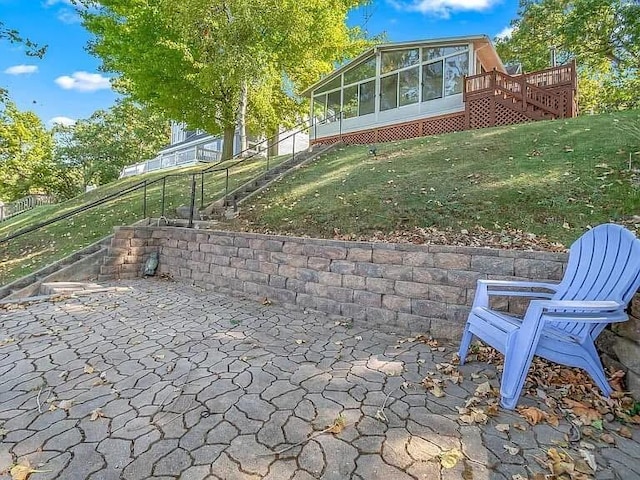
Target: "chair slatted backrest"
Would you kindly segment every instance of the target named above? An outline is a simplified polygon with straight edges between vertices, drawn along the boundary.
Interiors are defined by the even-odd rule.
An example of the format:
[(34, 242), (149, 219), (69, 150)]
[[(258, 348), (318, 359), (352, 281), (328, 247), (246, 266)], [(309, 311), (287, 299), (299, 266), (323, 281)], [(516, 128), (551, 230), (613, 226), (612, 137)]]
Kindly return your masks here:
[[(627, 304), (640, 286), (640, 241), (628, 230), (616, 224), (602, 224), (583, 234), (571, 247), (566, 272), (557, 292), (554, 296), (553, 300), (611, 300)], [(577, 322), (553, 322), (554, 327), (580, 336), (586, 329), (590, 329), (593, 325)]]

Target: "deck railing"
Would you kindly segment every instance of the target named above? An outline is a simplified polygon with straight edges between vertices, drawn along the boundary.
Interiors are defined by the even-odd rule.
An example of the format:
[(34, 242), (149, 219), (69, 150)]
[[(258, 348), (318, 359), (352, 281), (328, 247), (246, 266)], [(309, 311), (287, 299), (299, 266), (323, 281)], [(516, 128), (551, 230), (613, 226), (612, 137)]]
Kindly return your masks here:
[(0, 221), (3, 221), (16, 215), (23, 213), (41, 205), (52, 204), (56, 202), (55, 198), (49, 195), (36, 194), (32, 195), (29, 195), (10, 203), (5, 204), (0, 201)]

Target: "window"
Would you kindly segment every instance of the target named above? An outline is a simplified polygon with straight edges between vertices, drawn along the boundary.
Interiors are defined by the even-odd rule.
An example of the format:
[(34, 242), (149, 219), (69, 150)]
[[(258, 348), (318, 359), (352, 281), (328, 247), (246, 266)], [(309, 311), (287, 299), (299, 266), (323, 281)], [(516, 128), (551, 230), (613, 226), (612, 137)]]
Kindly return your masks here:
[(464, 51), (468, 49), (468, 45), (461, 45), (457, 46), (446, 46), (433, 48), (427, 47), (423, 48), (423, 60), (427, 61), (451, 55), (457, 52)]
[(337, 116), (341, 110), (341, 91), (339, 90), (327, 94), (327, 121), (334, 121), (339, 120)]
[(468, 55), (466, 52), (462, 54), (447, 58), (445, 64), (445, 96), (462, 93), (463, 76), (468, 74)]
[(349, 70), (344, 73), (344, 85), (347, 85), (374, 77), (376, 72), (376, 60), (375, 56), (370, 59)]
[(341, 85), (341, 76), (338, 76), (338, 77), (332, 80), (323, 86), (319, 88), (315, 91), (316, 94), (326, 92), (340, 87)]
[(313, 96), (313, 116), (319, 121), (323, 121), (326, 117), (325, 118), (326, 102), (326, 94), (321, 95)]
[(370, 80), (372, 81), (361, 83), (359, 86), (359, 111), (358, 113), (360, 116), (368, 114), (374, 113), (375, 109), (375, 80)]
[(422, 76), (422, 101), (432, 100), (433, 99), (442, 98), (443, 94), (443, 61), (441, 60), (436, 62), (423, 65)]
[(415, 67), (410, 69), (399, 72), (399, 105), (402, 106), (413, 104), (419, 102), (419, 67)]
[(384, 74), (396, 70), (412, 66), (419, 63), (419, 50), (417, 49), (412, 49), (386, 52), (382, 52), (381, 57), (381, 73)]
[(397, 108), (398, 104), (397, 98), (398, 90), (398, 74), (394, 74), (389, 76), (388, 76), (381, 79), (381, 87), (380, 110), (382, 111)]
[(342, 109), (344, 114), (344, 118), (350, 118), (358, 116), (358, 85), (355, 85), (344, 88), (343, 99), (343, 105)]

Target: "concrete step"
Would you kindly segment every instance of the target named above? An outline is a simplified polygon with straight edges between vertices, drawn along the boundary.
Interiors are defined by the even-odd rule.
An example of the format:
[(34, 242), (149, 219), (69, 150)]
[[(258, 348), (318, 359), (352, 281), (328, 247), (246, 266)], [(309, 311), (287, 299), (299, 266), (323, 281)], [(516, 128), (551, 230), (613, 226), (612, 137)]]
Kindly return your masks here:
[(72, 294), (82, 292), (93, 292), (104, 287), (96, 283), (88, 282), (47, 282), (41, 284), (39, 291), (40, 295), (53, 295)]

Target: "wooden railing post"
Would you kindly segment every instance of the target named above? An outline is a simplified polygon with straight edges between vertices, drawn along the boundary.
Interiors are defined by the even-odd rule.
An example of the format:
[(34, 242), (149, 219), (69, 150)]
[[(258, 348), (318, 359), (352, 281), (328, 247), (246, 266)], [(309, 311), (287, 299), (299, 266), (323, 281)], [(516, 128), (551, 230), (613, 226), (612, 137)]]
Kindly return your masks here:
[(525, 112), (527, 111), (527, 94), (528, 90), (527, 87), (528, 83), (525, 76), (521, 75), (520, 82), (521, 93), (522, 101), (522, 111)]
[(495, 67), (493, 68), (492, 74), (490, 78), (491, 86), (490, 109), (490, 117), (489, 126), (496, 126), (496, 83), (497, 73)]

